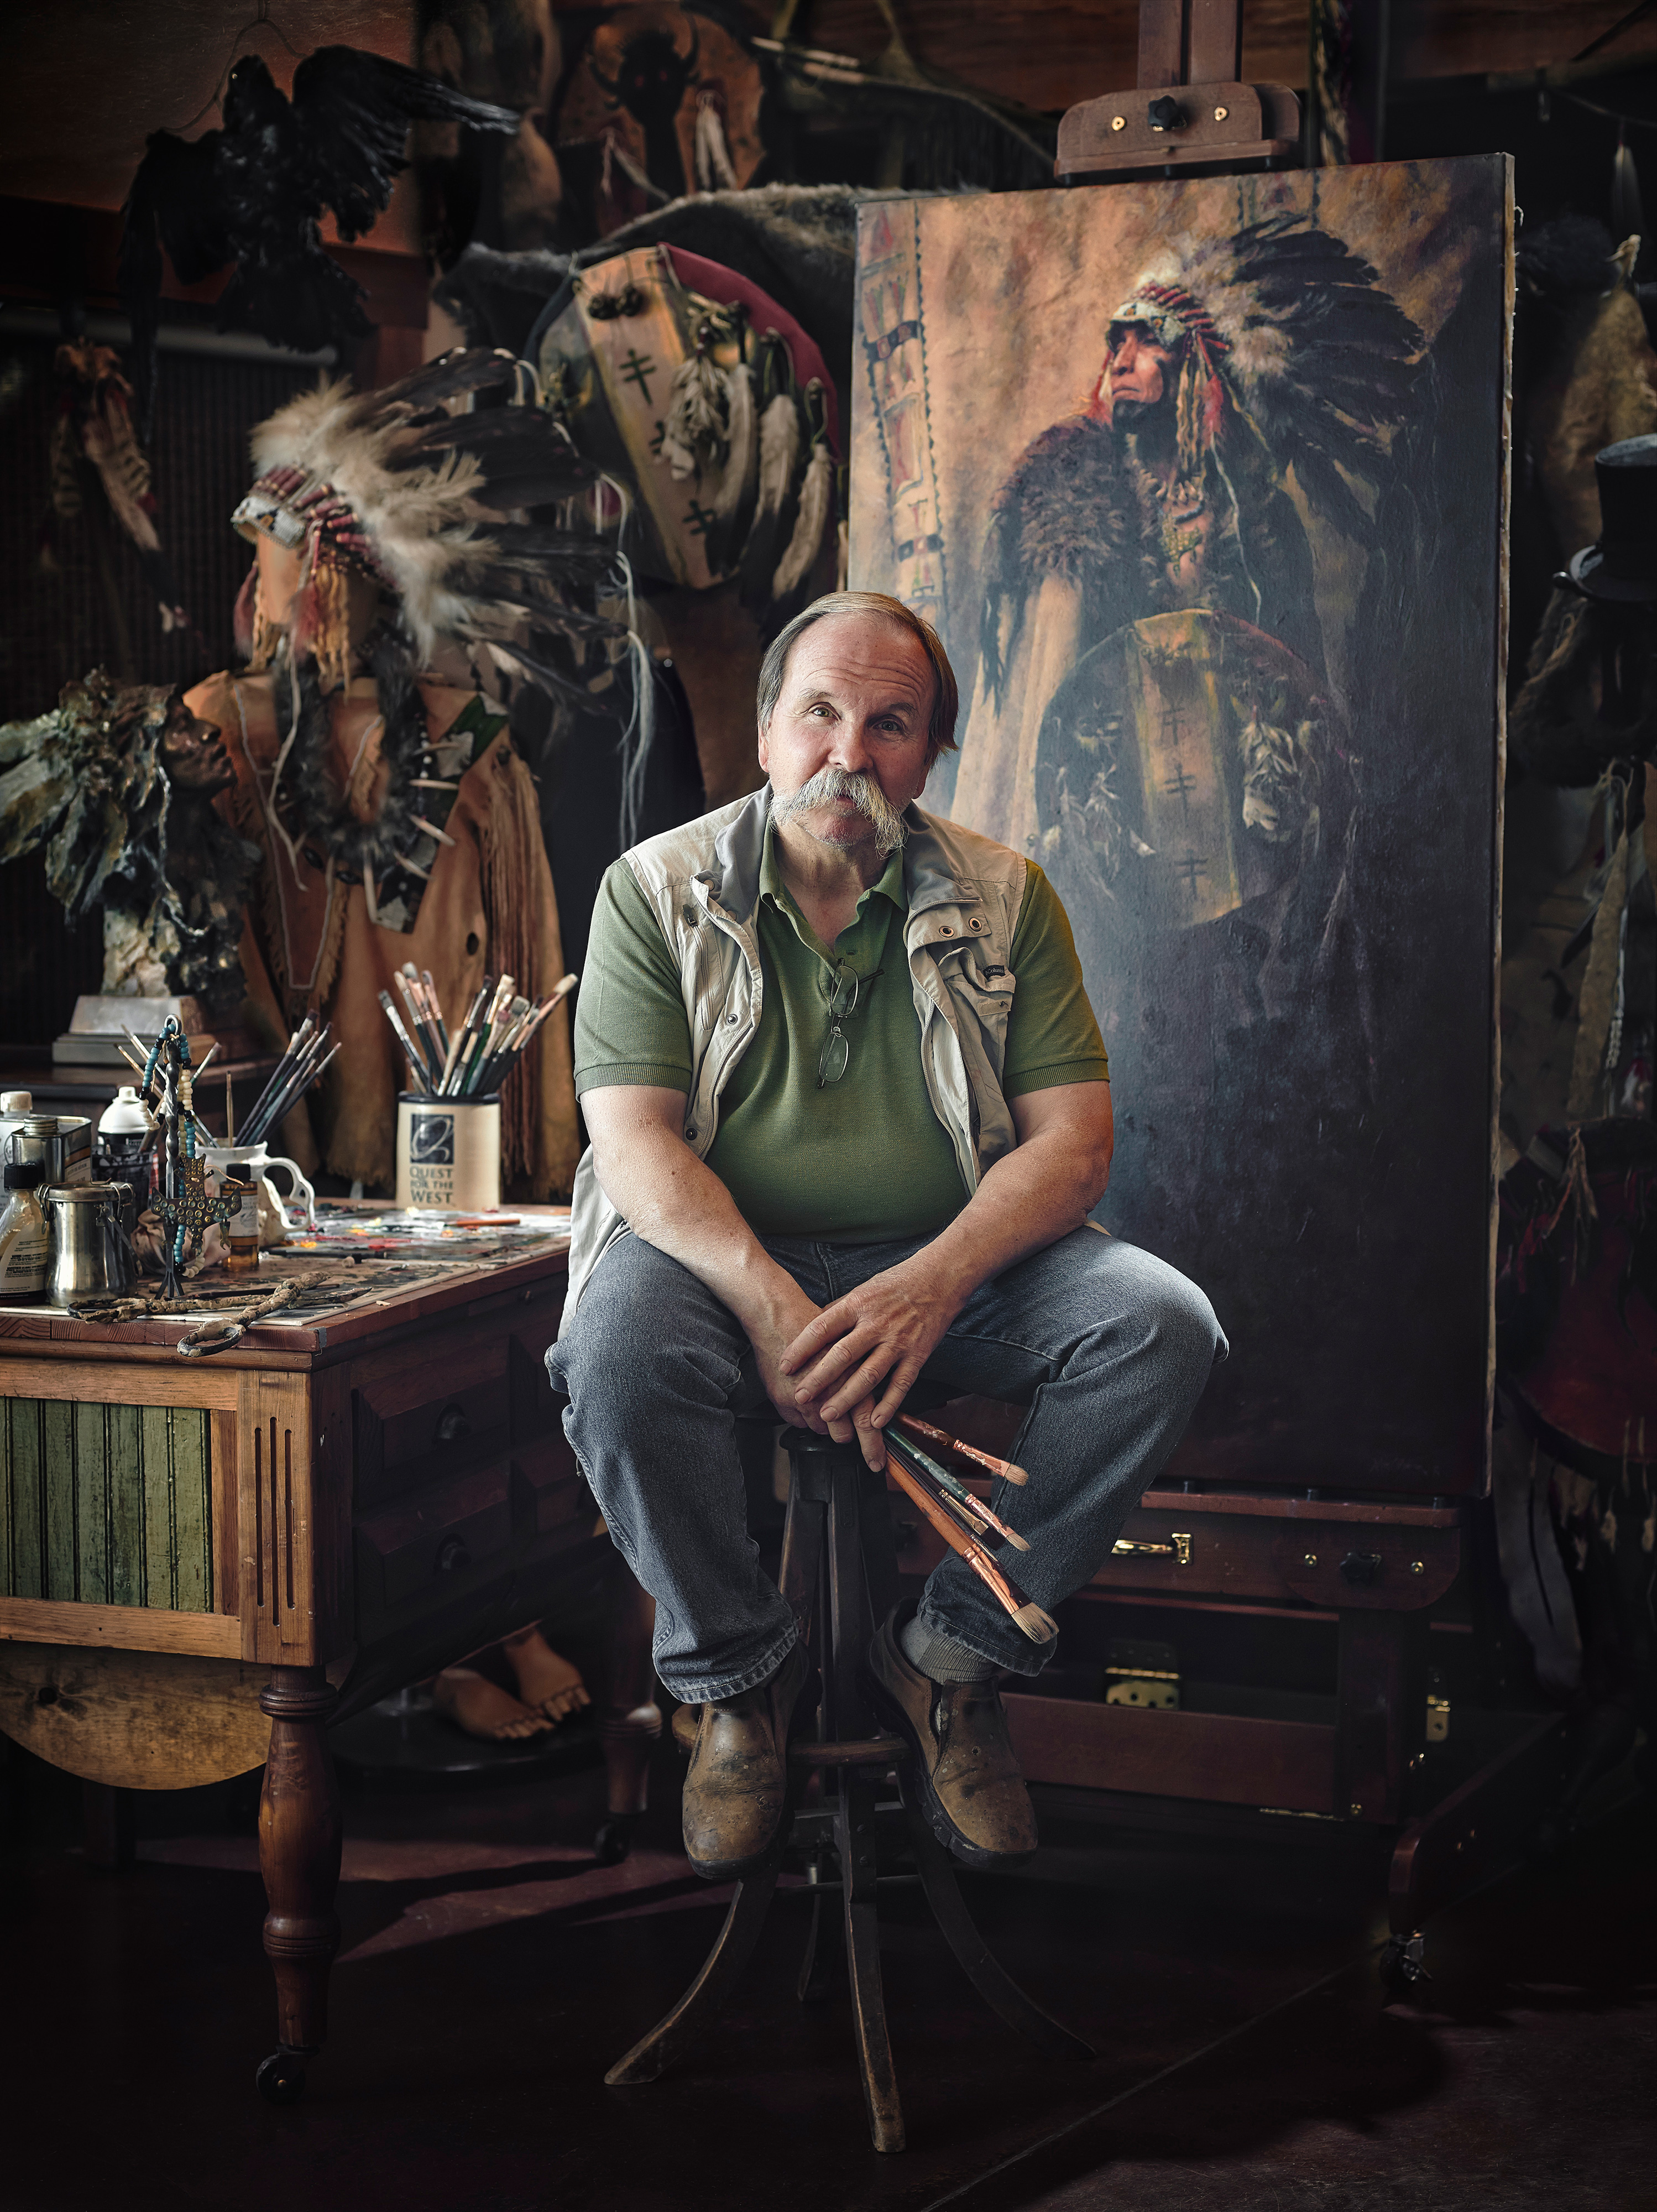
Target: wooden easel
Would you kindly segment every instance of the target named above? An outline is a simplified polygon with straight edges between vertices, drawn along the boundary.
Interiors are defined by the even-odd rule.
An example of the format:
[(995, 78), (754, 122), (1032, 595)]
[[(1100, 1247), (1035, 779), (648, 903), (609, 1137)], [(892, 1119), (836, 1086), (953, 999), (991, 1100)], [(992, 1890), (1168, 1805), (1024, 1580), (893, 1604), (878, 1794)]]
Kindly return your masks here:
[(1059, 125), (1054, 173), (1062, 182), (1105, 181), (1137, 174), (1229, 172), (1290, 162), (1300, 151), (1301, 108), (1296, 93), (1279, 84), (1252, 85), (1240, 82), (1241, 58), (1241, 0), (1140, 0), (1137, 88), (1082, 102), (1068, 110)]

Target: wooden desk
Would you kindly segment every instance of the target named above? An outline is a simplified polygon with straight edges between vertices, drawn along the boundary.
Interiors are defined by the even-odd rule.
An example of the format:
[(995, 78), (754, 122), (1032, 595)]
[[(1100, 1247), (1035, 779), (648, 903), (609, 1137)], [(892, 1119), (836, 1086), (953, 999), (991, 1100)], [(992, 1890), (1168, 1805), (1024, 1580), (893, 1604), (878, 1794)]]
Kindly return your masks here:
[(304, 2057), (323, 2043), (343, 1828), (326, 1725), (554, 1610), (571, 1579), (602, 1569), (611, 1581), (611, 1648), (599, 1719), (617, 1821), (642, 1811), (645, 1765), (661, 1718), (650, 1694), (650, 1608), (610, 1546), (564, 1436), (543, 1358), (558, 1328), (568, 1275), (563, 1216), (552, 1208), (544, 1236), (487, 1251), (319, 1261), (313, 1254), (265, 1255), (259, 1281), (326, 1266), (329, 1304), (253, 1327), (228, 1352), (185, 1361), (173, 1348), (191, 1322), (155, 1319), (106, 1328), (43, 1308), (0, 1310), (0, 1729), (44, 1758), (94, 1782), (142, 1788), (185, 1787), (264, 1766), (259, 1854), (270, 1904), (264, 1939), (277, 1983), (279, 2049), (261, 2075), (267, 2094), (296, 2094)]

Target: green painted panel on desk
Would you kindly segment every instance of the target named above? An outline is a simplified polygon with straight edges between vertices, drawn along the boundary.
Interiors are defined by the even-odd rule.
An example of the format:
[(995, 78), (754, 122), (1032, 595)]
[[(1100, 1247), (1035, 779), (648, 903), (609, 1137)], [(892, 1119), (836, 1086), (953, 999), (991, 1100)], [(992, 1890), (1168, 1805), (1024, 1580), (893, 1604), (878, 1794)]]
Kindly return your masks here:
[(76, 1407), (72, 1402), (46, 1401), (42, 1408), (46, 1597), (53, 1601), (71, 1601), (77, 1596), (78, 1562), (75, 1431)]
[(209, 1481), (209, 1418), (203, 1413), (191, 1419), (169, 1408), (174, 1515), (174, 1607), (198, 1613), (211, 1611), (211, 1504)]
[(107, 1588), (110, 1544), (109, 1509), (110, 1470), (106, 1407), (95, 1404), (78, 1404), (72, 1408), (72, 1472), (75, 1492), (76, 1595), (82, 1602), (110, 1602)]
[(144, 1582), (149, 1604), (172, 1610), (174, 1607), (173, 1480), (169, 1408), (147, 1406), (140, 1409), (142, 1456), (145, 1476), (143, 1489), (144, 1523), (143, 1549)]
[(43, 1471), (40, 1401), (19, 1401), (8, 1402), (9, 1482), (8, 1514), (11, 1540), (11, 1577), (9, 1594), (37, 1599), (45, 1596)]
[(141, 1606), (148, 1601), (144, 1562), (144, 1465), (142, 1450), (141, 1410), (137, 1407), (111, 1406), (106, 1408), (109, 1476), (110, 1587), (106, 1602)]
[(210, 1418), (205, 1410), (0, 1400), (0, 1593), (17, 1596), (209, 1613), (213, 1607)]

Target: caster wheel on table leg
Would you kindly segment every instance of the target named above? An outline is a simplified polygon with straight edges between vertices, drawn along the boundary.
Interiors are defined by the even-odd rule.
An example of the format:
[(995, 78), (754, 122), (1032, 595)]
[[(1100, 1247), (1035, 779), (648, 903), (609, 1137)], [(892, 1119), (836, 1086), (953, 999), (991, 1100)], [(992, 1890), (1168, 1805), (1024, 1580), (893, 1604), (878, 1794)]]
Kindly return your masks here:
[(1398, 2002), (1417, 1993), (1422, 1984), (1431, 1979), (1423, 1961), (1424, 1937), (1419, 1932), (1406, 1939), (1397, 1936), (1389, 1939), (1379, 1956), (1378, 1970), (1387, 2002)]
[(306, 2076), (303, 2059), (299, 2053), (281, 2048), (263, 2060), (257, 2070), (256, 2085), (262, 2098), (274, 2106), (289, 2106), (298, 2101), (304, 2093)]
[(611, 1814), (606, 1818), (596, 1834), (593, 1850), (599, 1864), (608, 1866), (618, 1864), (626, 1859), (630, 1850), (636, 1816), (627, 1814)]

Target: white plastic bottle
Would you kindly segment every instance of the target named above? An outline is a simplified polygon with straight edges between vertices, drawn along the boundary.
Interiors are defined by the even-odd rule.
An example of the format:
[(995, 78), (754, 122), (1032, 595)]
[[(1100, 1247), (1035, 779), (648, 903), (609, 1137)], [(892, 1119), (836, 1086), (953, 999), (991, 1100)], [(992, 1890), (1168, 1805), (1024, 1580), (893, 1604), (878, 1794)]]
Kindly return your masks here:
[(46, 1172), (40, 1163), (9, 1161), (3, 1170), (6, 1204), (0, 1212), (0, 1305), (37, 1301), (44, 1295), (48, 1260), (49, 1228), (37, 1194)]
[(31, 1091), (24, 1090), (15, 1090), (0, 1092), (0, 1162), (7, 1156), (7, 1140), (13, 1133), (21, 1129), (24, 1121), (33, 1114)]

